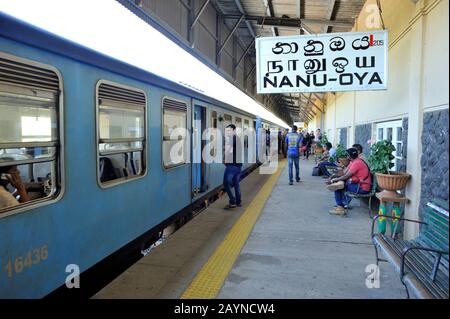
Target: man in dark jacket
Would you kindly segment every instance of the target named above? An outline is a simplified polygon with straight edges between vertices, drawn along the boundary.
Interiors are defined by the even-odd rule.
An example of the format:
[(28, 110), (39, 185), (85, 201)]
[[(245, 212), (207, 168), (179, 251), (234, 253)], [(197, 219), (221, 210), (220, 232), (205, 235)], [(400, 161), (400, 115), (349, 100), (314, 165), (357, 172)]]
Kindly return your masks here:
[[(241, 199), (240, 184), (239, 186), (242, 164), (242, 151), (241, 142), (239, 138), (236, 134), (236, 126), (233, 124), (229, 124), (225, 130), (225, 147), (224, 151), (225, 167), (223, 182), (225, 192), (228, 194), (229, 200), (229, 204), (224, 208), (229, 209), (236, 208), (237, 206), (241, 206)], [(235, 193), (234, 195), (231, 189), (233, 186)]]

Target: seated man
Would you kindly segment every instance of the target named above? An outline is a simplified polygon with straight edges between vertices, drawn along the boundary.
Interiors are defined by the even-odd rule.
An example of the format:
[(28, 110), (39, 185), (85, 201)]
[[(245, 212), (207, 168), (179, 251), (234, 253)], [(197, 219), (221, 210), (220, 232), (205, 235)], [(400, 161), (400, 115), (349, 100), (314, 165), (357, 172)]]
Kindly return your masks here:
[[(0, 209), (3, 208), (19, 205), (19, 202), (22, 203), (30, 201), (30, 198), (26, 190), (26, 188), (20, 177), (20, 173), (17, 168), (17, 166), (5, 166), (0, 168)], [(16, 190), (15, 194), (11, 194), (7, 189), (8, 184), (11, 184)], [(16, 195), (20, 195), (19, 201), (16, 199)]]
[(372, 181), (372, 179), (369, 168), (365, 162), (358, 157), (358, 152), (355, 148), (351, 148), (345, 151), (350, 160), (350, 164), (342, 176), (331, 178), (327, 183), (334, 183), (340, 181), (344, 181), (344, 188), (334, 191), (335, 195), (336, 207), (332, 210), (330, 210), (330, 214), (339, 215), (345, 214), (345, 208), (350, 203), (351, 199), (346, 196), (344, 192), (349, 191), (353, 193), (366, 194), (370, 192)]
[(336, 153), (336, 149), (334, 147), (333, 148), (331, 143), (327, 142), (325, 145), (325, 152), (324, 152), (319, 160), (318, 166), (325, 177), (329, 177), (331, 175), (329, 171), (327, 170), (327, 166), (330, 167), (337, 167), (336, 163), (332, 160), (334, 157)]

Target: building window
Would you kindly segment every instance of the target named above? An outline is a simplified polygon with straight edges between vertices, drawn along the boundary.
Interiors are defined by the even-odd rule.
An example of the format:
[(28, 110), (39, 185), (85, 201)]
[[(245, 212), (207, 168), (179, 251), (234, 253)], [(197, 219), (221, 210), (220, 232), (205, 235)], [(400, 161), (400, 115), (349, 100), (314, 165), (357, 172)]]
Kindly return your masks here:
[(62, 192), (62, 170), (61, 166), (62, 158), (61, 132), (62, 116), (60, 80), (56, 72), (49, 68), (4, 54), (0, 54), (0, 115), (0, 216), (6, 216), (10, 212), (18, 208), (30, 206), (54, 199)]
[(136, 89), (105, 81), (100, 81), (97, 85), (97, 110), (98, 114), (97, 118), (98, 176), (98, 181), (102, 187), (106, 187), (130, 180), (144, 175), (146, 168), (146, 158), (145, 154), (146, 144), (146, 97), (144, 93)]
[(377, 142), (385, 139), (389, 141), (393, 144), (396, 149), (392, 154), (395, 158), (393, 160), (394, 165), (392, 169), (394, 171), (398, 169), (402, 158), (402, 147), (403, 149), (402, 134), (403, 129), (402, 126), (402, 120), (398, 120), (396, 121), (392, 121), (380, 123), (376, 123)]
[(187, 143), (188, 139), (187, 128), (187, 103), (167, 98), (163, 98), (163, 133), (162, 150), (163, 164), (165, 168), (170, 168), (182, 165), (188, 162), (188, 147)]

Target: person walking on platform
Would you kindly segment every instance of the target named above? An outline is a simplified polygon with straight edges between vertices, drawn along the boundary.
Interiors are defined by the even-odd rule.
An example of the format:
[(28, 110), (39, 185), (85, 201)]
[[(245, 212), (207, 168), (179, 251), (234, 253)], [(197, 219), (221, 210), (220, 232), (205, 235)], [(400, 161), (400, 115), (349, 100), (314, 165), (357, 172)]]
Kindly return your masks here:
[[(223, 183), (225, 192), (228, 194), (229, 199), (229, 203), (224, 209), (231, 209), (241, 205), (241, 201), (240, 180), (242, 164), (242, 150), (241, 143), (239, 138), (236, 134), (236, 127), (234, 124), (230, 124), (226, 127), (225, 134), (225, 147), (224, 154), (225, 164), (224, 162), (225, 168)], [(234, 187), (235, 194), (233, 195), (231, 188)]]
[(293, 165), (295, 165), (296, 177), (296, 182), (300, 182), (299, 169), (299, 148), (302, 142), (302, 135), (297, 134), (297, 126), (294, 125), (292, 128), (292, 132), (288, 133), (286, 137), (287, 151), (288, 158), (289, 174), (289, 185), (293, 185)]

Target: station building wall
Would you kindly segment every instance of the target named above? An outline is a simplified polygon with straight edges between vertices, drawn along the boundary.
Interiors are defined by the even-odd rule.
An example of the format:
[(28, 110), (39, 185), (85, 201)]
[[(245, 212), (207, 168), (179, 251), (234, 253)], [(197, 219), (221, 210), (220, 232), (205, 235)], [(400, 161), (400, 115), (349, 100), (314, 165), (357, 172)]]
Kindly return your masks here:
[[(420, 0), (416, 2), (409, 0), (381, 0), (385, 26), (389, 33), (388, 67), (389, 73), (388, 91), (340, 92), (327, 94), (323, 126), (322, 130), (326, 131), (335, 145), (342, 139), (343, 129), (347, 129), (348, 135), (347, 146), (357, 143), (362, 144), (367, 156), (370, 146), (367, 141), (377, 139), (377, 130), (384, 122), (395, 121), (402, 131), (399, 135), (400, 155), (396, 169), (409, 172), (412, 176), (405, 193), (411, 202), (405, 206), (405, 217), (415, 219), (420, 218), (427, 200), (436, 199), (448, 200), (448, 134), (449, 86), (449, 29), (449, 0)], [(368, 0), (355, 24), (354, 31), (372, 31), (373, 22), (370, 18), (376, 5), (376, 0)], [(418, 233), (418, 227), (413, 224), (407, 224), (405, 230), (405, 238), (415, 238)], [(312, 122), (317, 126), (321, 122), (314, 118)]]

